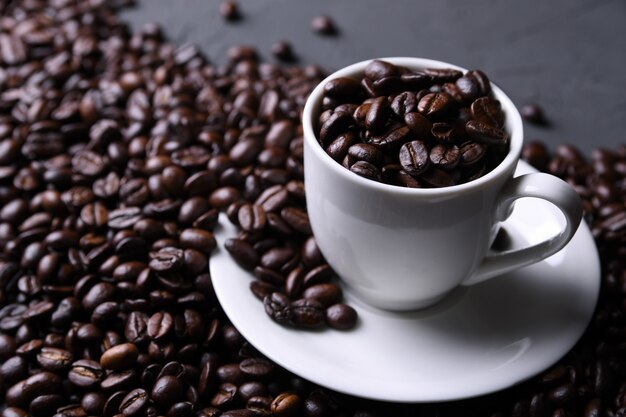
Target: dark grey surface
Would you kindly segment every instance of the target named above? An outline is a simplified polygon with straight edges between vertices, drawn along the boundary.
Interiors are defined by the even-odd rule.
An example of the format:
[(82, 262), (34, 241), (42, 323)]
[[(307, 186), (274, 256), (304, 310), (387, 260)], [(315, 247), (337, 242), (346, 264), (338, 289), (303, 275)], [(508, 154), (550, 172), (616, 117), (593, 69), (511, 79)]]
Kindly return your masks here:
[[(519, 107), (530, 102), (541, 103), (552, 123), (551, 128), (538, 128), (526, 123), (526, 140), (541, 139), (552, 145), (571, 142), (587, 152), (596, 147), (612, 148), (626, 141), (626, 0), (350, 0), (239, 0), (244, 19), (234, 23), (225, 22), (218, 13), (219, 0), (140, 0), (139, 7), (123, 12), (123, 17), (137, 27), (146, 22), (160, 22), (174, 43), (193, 42), (200, 45), (212, 62), (224, 62), (227, 48), (240, 43), (256, 46), (263, 57), (271, 61), (271, 45), (279, 39), (292, 42), (301, 63), (317, 63), (331, 71), (364, 59), (389, 56), (416, 56), (444, 60), (464, 67), (481, 69), (506, 91)], [(331, 14), (340, 30), (338, 37), (321, 37), (309, 29), (310, 19), (319, 14)]]

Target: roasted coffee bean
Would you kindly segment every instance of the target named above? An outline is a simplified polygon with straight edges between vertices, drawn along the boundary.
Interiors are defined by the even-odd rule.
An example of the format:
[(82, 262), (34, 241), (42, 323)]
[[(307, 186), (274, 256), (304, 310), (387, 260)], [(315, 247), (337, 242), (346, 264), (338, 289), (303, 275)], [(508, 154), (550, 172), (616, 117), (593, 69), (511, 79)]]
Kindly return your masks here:
[(266, 282), (256, 281), (252, 281), (250, 284), (250, 290), (259, 300), (264, 301), (265, 297), (276, 291), (277, 287), (271, 284)]
[(99, 363), (92, 360), (81, 359), (71, 364), (71, 368), (68, 374), (68, 379), (75, 385), (81, 388), (90, 388), (99, 384), (104, 376), (104, 372)]
[(253, 271), (256, 278), (262, 281), (272, 284), (280, 286), (285, 282), (285, 278), (281, 274), (270, 269), (265, 267), (257, 266)]
[(379, 60), (373, 60), (364, 68), (364, 75), (368, 78), (372, 80), (376, 80), (384, 78), (397, 76), (400, 74), (400, 70), (396, 66), (385, 61)]
[(418, 103), (417, 108), (418, 111), (425, 116), (430, 117), (438, 117), (447, 113), (451, 108), (453, 106), (451, 97), (446, 93), (441, 92), (437, 93), (430, 93), (421, 98)]
[(507, 133), (500, 129), (484, 123), (473, 120), (469, 120), (465, 126), (465, 130), (469, 137), (482, 144), (491, 145), (502, 145), (508, 143), (508, 137)]
[(179, 237), (180, 244), (183, 248), (194, 249), (200, 252), (208, 254), (215, 248), (217, 244), (213, 233), (202, 229), (189, 228), (182, 231)]
[(444, 145), (437, 145), (431, 149), (429, 156), (430, 162), (433, 166), (447, 170), (451, 170), (455, 168), (459, 162), (461, 158), (460, 149), (456, 146), (448, 147)]
[(391, 107), (396, 115), (402, 118), (404, 118), (406, 114), (414, 112), (417, 110), (417, 101), (415, 93), (411, 92), (403, 92), (395, 97), (391, 103)]
[(151, 269), (157, 272), (172, 272), (181, 268), (183, 264), (183, 251), (180, 249), (172, 247), (166, 247), (156, 252), (150, 254), (151, 259), (149, 265)]
[(463, 167), (472, 166), (478, 163), (482, 159), (485, 154), (486, 150), (485, 146), (479, 143), (473, 142), (466, 142), (460, 146), (459, 152), (460, 154), (459, 165)]
[(218, 208), (222, 208), (226, 207), (233, 202), (239, 199), (239, 191), (235, 187), (225, 186), (215, 189), (209, 196), (209, 203), (214, 207)]
[(122, 370), (131, 367), (135, 362), (139, 353), (136, 346), (132, 343), (126, 343), (109, 348), (103, 353), (100, 359), (101, 366), (106, 369), (117, 370)]
[(170, 406), (182, 398), (184, 387), (180, 380), (174, 376), (166, 375), (158, 379), (155, 383), (153, 388), (152, 388), (150, 397), (158, 407), (167, 409)]
[(244, 360), (239, 364), (239, 368), (243, 375), (254, 380), (262, 380), (268, 378), (272, 373), (274, 369), (274, 365), (269, 361), (265, 359), (259, 358), (249, 358)]
[(148, 322), (147, 327), (147, 333), (149, 337), (155, 340), (160, 340), (164, 339), (168, 337), (173, 327), (173, 318), (171, 314), (167, 312), (157, 312), (151, 316)]
[(356, 310), (348, 305), (342, 303), (338, 303), (327, 308), (325, 318), (328, 325), (333, 328), (341, 330), (347, 330), (353, 328), (357, 322), (357, 314)]
[(321, 326), (324, 324), (325, 314), (325, 309), (322, 304), (312, 299), (299, 299), (291, 303), (292, 319), (293, 324), (302, 328), (316, 328)]
[(364, 161), (358, 161), (350, 166), (350, 171), (362, 177), (376, 181), (380, 181), (382, 177), (379, 169), (374, 165), (368, 162)]
[(287, 62), (292, 62), (295, 60), (295, 56), (292, 47), (290, 43), (286, 41), (279, 41), (272, 46), (272, 52), (275, 57), (282, 61)]
[(258, 256), (250, 244), (244, 241), (244, 240), (232, 238), (225, 241), (224, 246), (236, 262), (244, 268), (247, 269), (253, 269), (259, 262)]
[(6, 391), (5, 398), (7, 406), (25, 407), (37, 397), (41, 395), (49, 395), (61, 393), (61, 379), (54, 373), (44, 371), (35, 374), (24, 380), (23, 380), (12, 386)]
[(270, 408), (273, 415), (280, 417), (289, 417), (293, 416), (298, 415), (302, 406), (302, 400), (297, 394), (289, 392), (284, 392), (275, 397), (271, 404)]
[(324, 85), (324, 92), (327, 96), (341, 100), (354, 97), (358, 97), (362, 95), (362, 87), (357, 79), (346, 77), (340, 77), (331, 80)]
[(339, 136), (328, 145), (325, 150), (335, 161), (340, 162), (347, 154), (350, 147), (357, 142), (356, 136), (351, 132), (347, 132)]
[(373, 136), (369, 139), (369, 143), (376, 145), (386, 152), (392, 152), (398, 149), (399, 147), (410, 139), (410, 130), (408, 126), (404, 126), (394, 125), (386, 132), (380, 136)]
[(400, 149), (399, 158), (400, 163), (406, 172), (413, 176), (417, 176), (423, 173), (428, 168), (429, 162), (429, 152), (424, 142), (420, 141), (413, 141), (403, 145)]
[(349, 113), (335, 112), (323, 123), (320, 129), (320, 139), (323, 147), (327, 146), (341, 134), (345, 133), (350, 126), (355, 121)]
[(337, 29), (333, 21), (330, 17), (323, 15), (315, 17), (311, 21), (310, 26), (313, 31), (323, 35), (333, 35), (337, 33)]
[(501, 104), (495, 99), (488, 97), (482, 97), (475, 100), (471, 105), (471, 112), (473, 119), (481, 123), (493, 126), (497, 128), (501, 128), (504, 122), (504, 115), (501, 108)]
[(366, 115), (365, 120), (365, 127), (373, 133), (380, 131), (385, 125), (387, 121), (388, 115), (391, 109), (388, 101), (386, 97), (382, 96), (375, 99), (370, 103), (369, 109)]
[(535, 104), (527, 104), (520, 109), (520, 113), (524, 119), (534, 124), (539, 125), (547, 125), (548, 121), (545, 115), (543, 109), (539, 105)]
[(125, 416), (131, 416), (138, 415), (142, 414), (144, 410), (148, 405), (148, 393), (143, 389), (139, 388), (131, 391), (123, 398), (119, 407), (119, 411)]
[(327, 283), (332, 277), (334, 273), (332, 269), (328, 264), (325, 263), (312, 268), (304, 275), (303, 281), (303, 286), (308, 287), (314, 285), (323, 283)]
[(341, 289), (338, 285), (331, 283), (324, 283), (320, 284), (313, 285), (305, 289), (303, 293), (304, 298), (313, 300), (321, 303), (324, 307), (328, 307), (341, 301), (343, 294)]
[(50, 347), (43, 347), (37, 355), (37, 361), (42, 368), (54, 372), (60, 372), (66, 370), (70, 365), (72, 361), (72, 354), (66, 350)]
[(237, 216), (240, 228), (247, 232), (253, 233), (262, 231), (266, 224), (266, 216), (265, 211), (262, 206), (251, 204), (244, 204), (239, 208)]
[(233, 0), (228, 0), (221, 3), (219, 9), (221, 16), (228, 21), (234, 21), (239, 19), (241, 15), (240, 14), (239, 7), (237, 2)]
[(265, 297), (263, 301), (265, 312), (275, 321), (282, 324), (289, 324), (291, 321), (293, 313), (292, 312), (289, 298), (285, 295), (279, 292), (275, 292)]

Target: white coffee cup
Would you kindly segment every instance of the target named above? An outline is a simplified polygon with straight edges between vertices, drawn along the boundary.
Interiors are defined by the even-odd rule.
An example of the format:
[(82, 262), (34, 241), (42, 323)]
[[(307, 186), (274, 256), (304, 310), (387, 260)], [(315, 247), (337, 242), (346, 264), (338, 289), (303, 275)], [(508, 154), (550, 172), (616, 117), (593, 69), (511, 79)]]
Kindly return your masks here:
[[(535, 263), (555, 253), (565, 246), (573, 236), (581, 220), (582, 212), (580, 199), (574, 190), (561, 180), (548, 174), (534, 173), (513, 178), (523, 144), (523, 128), (520, 115), (513, 103), (497, 86), (492, 85), (494, 96), (501, 104), (506, 117), (505, 128), (510, 135), (510, 148), (506, 157), (497, 167), (480, 178), (464, 184), (441, 188), (427, 189), (405, 188), (381, 183), (358, 176), (334, 161), (319, 144), (316, 133), (317, 122), (320, 114), (324, 86), (329, 80), (340, 77), (360, 77), (369, 61), (363, 61), (335, 72), (314, 89), (307, 101), (303, 114), (305, 187), (309, 218), (318, 246), (328, 262), (357, 295), (372, 305), (385, 309), (404, 310), (426, 307), (441, 299), (457, 286), (475, 284), (515, 269)], [(534, 245), (498, 253), (487, 253), (501, 224), (510, 215), (514, 200), (523, 197), (536, 197), (553, 203), (565, 216), (565, 226), (556, 236)], [(425, 68), (452, 68), (466, 70), (444, 62), (418, 58), (381, 58), (386, 61), (417, 70)]]

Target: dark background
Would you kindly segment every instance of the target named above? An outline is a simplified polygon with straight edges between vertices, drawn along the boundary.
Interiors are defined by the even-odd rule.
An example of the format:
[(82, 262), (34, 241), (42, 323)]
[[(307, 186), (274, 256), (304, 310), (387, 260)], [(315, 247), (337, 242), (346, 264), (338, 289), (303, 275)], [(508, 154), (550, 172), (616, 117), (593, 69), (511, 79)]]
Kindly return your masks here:
[[(219, 14), (219, 0), (140, 0), (137, 8), (126, 10), (122, 16), (136, 28), (147, 22), (158, 22), (163, 26), (169, 38), (177, 44), (192, 42), (200, 46), (212, 62), (224, 63), (227, 48), (236, 44), (254, 45), (265, 60), (273, 61), (270, 48), (277, 40), (287, 40), (292, 44), (301, 64), (316, 63), (331, 71), (361, 60), (389, 56), (412, 56), (438, 59), (469, 68), (480, 69), (509, 94), (518, 107), (535, 101), (542, 106), (551, 122), (550, 128), (539, 128), (526, 123), (526, 140), (540, 139), (552, 146), (562, 143), (573, 143), (587, 153), (598, 147), (614, 148), (626, 140), (626, 0), (324, 0), (239, 0), (243, 18), (235, 23), (225, 21)], [(340, 31), (337, 36), (326, 37), (313, 33), (309, 26), (311, 19), (320, 14), (332, 15)]]

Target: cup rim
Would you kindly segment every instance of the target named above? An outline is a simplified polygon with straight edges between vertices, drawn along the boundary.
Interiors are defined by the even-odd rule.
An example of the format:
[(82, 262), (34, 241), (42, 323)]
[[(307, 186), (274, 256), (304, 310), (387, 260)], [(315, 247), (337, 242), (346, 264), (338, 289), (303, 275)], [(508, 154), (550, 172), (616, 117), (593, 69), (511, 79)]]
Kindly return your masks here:
[(303, 134), (306, 145), (305, 152), (309, 149), (331, 170), (345, 179), (358, 185), (383, 192), (419, 196), (442, 196), (459, 193), (471, 192), (497, 179), (502, 175), (514, 169), (521, 153), (523, 142), (523, 126), (521, 116), (513, 102), (498, 86), (491, 82), (492, 90), (497, 100), (501, 103), (506, 119), (506, 125), (510, 126), (509, 150), (503, 161), (493, 169), (481, 177), (466, 183), (437, 188), (408, 188), (379, 182), (362, 177), (345, 168), (330, 157), (319, 143), (314, 128), (314, 116), (319, 115), (321, 107), (324, 86), (330, 80), (341, 77), (360, 76), (368, 64), (375, 60), (381, 60), (414, 69), (433, 68), (452, 68), (465, 72), (469, 70), (443, 61), (413, 57), (384, 57), (364, 60), (335, 71), (318, 84), (308, 97), (302, 114)]

